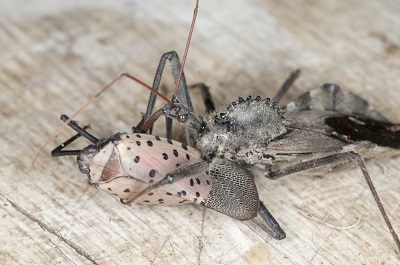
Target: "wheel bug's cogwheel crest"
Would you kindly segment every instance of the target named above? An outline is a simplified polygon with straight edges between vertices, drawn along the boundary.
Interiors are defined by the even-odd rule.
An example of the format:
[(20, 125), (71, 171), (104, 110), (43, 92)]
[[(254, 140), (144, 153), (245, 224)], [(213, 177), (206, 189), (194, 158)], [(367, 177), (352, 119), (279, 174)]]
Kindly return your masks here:
[(265, 98), (264, 100), (259, 96), (254, 97), (256, 98), (251, 98), (253, 97), (249, 95), (246, 99), (246, 100), (241, 97), (238, 98), (238, 101), (235, 101), (230, 104), (226, 107), (229, 110), (231, 110), (239, 104), (250, 104), (251, 102), (258, 101), (265, 103), (267, 105), (268, 105), (279, 114), (280, 114), (282, 118), (283, 118), (282, 114), (285, 112), (284, 110), (278, 107), (275, 101), (271, 101), (271, 99), (269, 98)]
[(259, 97), (253, 98), (250, 95), (247, 99), (239, 98), (238, 101), (233, 102), (218, 112), (215, 112), (206, 118), (205, 123), (207, 128), (203, 134), (198, 139), (197, 145), (198, 149), (202, 150), (205, 157), (211, 159), (214, 157), (223, 157), (232, 160), (243, 160), (240, 163), (252, 165), (259, 159), (254, 156), (250, 157), (237, 158), (242, 154), (246, 154), (248, 150), (259, 150), (264, 147), (272, 140), (287, 132), (286, 122), (279, 108), (268, 98), (263, 100)]

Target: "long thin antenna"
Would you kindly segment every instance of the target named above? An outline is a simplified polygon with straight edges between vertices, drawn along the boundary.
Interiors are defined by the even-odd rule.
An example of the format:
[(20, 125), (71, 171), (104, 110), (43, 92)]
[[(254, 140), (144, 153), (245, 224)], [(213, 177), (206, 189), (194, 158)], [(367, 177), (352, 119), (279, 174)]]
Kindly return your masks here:
[(33, 159), (32, 164), (32, 166), (35, 170), (35, 165), (36, 161), (40, 155), (43, 151), (45, 147), (49, 144), (52, 139), (56, 137), (69, 122), (88, 106), (92, 103), (103, 93), (109, 89), (117, 82), (121, 79), (121, 78), (126, 77), (133, 80), (151, 91), (151, 92), (156, 94), (162, 98), (167, 104), (172, 105), (171, 101), (159, 92), (143, 82), (139, 79), (133, 76), (128, 73), (122, 73), (111, 81), (111, 82), (102, 89), (95, 95), (91, 98), (80, 108), (67, 120), (56, 129), (49, 137), (46, 141), (41, 147)]
[(178, 79), (176, 85), (174, 93), (174, 96), (175, 98), (178, 92), (181, 80), (181, 78), (183, 74), (184, 68), (188, 53), (192, 36), (197, 15), (198, 12), (199, 0), (196, 0), (196, 5), (193, 12), (193, 16), (191, 25), (187, 41), (184, 54), (183, 57), (180, 70)]
[[(95, 101), (101, 94), (110, 88), (118, 81), (123, 77), (127, 77), (135, 81), (148, 89), (159, 96), (170, 105), (172, 104), (170, 100), (160, 93), (137, 78), (133, 76), (128, 73), (123, 73), (117, 77), (113, 80), (98, 93), (94, 96), (76, 112), (71, 116), (69, 120), (66, 121), (56, 129), (41, 147), (37, 153), (34, 157), (32, 162), (32, 166), (35, 170), (35, 165), (36, 161), (45, 148), (55, 136), (57, 136), (66, 125), (77, 115), (89, 105)], [(196, 0), (196, 4), (193, 12), (193, 16), (191, 25), (185, 49), (184, 55), (182, 60), (181, 67), (175, 89), (174, 93), (174, 97), (177, 95), (182, 76), (190, 45), (192, 35), (198, 11), (199, 1), (200, 0)]]

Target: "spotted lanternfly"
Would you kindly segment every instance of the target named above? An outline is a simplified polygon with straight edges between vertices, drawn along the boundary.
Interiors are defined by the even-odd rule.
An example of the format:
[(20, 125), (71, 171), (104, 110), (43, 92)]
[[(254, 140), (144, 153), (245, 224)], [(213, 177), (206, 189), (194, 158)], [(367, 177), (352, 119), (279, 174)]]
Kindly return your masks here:
[[(197, 203), (242, 221), (252, 219), (259, 214), (259, 218), (272, 222), (269, 213), (259, 199), (252, 172), (234, 163), (219, 162), (209, 163), (201, 158), (201, 153), (196, 149), (183, 143), (152, 135), (135, 133), (118, 133), (109, 138), (99, 140), (82, 128), (74, 121), (69, 121), (68, 125), (79, 133), (56, 148), (52, 152), (52, 156), (76, 155), (80, 171), (88, 176), (91, 183), (96, 187), (109, 192), (119, 197), (123, 204), (174, 205), (189, 203)], [(62, 150), (77, 138), (83, 136), (94, 143), (81, 150)], [(62, 115), (61, 120), (68, 121), (69, 117)], [(268, 231), (268, 227), (260, 223), (261, 228)]]

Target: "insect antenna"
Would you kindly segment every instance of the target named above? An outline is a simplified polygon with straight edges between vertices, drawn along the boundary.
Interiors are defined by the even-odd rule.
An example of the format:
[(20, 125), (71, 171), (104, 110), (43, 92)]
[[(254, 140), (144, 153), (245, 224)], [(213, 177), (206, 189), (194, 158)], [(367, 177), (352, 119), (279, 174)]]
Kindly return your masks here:
[(64, 122), (52, 133), (41, 147), (37, 153), (34, 157), (32, 162), (32, 166), (35, 170), (35, 165), (36, 161), (45, 148), (50, 142), (54, 138), (60, 133), (65, 126), (71, 122), (73, 118), (95, 101), (100, 95), (108, 90), (113, 87), (113, 85), (123, 78), (128, 78), (138, 83), (149, 90), (153, 93), (162, 98), (167, 104), (172, 105), (171, 101), (159, 92), (148, 85), (139, 79), (128, 73), (122, 73), (111, 81), (111, 82), (102, 89), (95, 95), (91, 98), (81, 107), (69, 118), (67, 120), (63, 120)]
[(174, 92), (173, 97), (176, 97), (178, 93), (182, 77), (184, 69), (185, 64), (187, 57), (193, 32), (197, 15), (198, 12), (199, 0), (196, 0), (196, 4), (193, 12), (193, 16), (192, 21), (189, 32), (186, 45), (184, 54), (182, 60), (181, 66), (178, 79), (176, 83), (176, 86)]
[[(123, 77), (126, 77), (133, 80), (148, 89), (153, 93), (157, 95), (163, 99), (167, 104), (172, 105), (171, 101), (159, 92), (143, 82), (139, 79), (133, 76), (128, 73), (122, 73), (102, 89), (86, 103), (73, 114), (70, 119), (66, 121), (61, 125), (52, 133), (41, 147), (37, 153), (34, 157), (32, 162), (32, 166), (35, 170), (35, 165), (36, 161), (45, 148), (50, 142), (54, 138), (61, 132), (64, 127), (66, 123), (68, 123), (83, 110), (89, 105), (95, 101), (100, 95), (109, 89), (117, 82)], [(181, 66), (173, 97), (177, 95), (181, 81), (186, 60), (195, 23), (198, 11), (199, 0), (196, 0), (196, 4), (193, 13), (192, 23), (190, 28), (189, 33)], [(161, 115), (161, 109), (152, 115), (144, 124), (144, 128), (150, 128), (154, 123)]]
[(85, 126), (82, 128), (74, 121), (70, 120), (68, 116), (63, 114), (63, 115), (59, 118), (65, 122), (69, 120), (68, 125), (78, 133), (72, 137), (54, 149), (51, 153), (52, 157), (65, 156), (70, 156), (79, 155), (81, 151), (82, 150), (63, 150), (65, 147), (69, 145), (76, 140), (81, 136), (85, 137), (87, 139), (94, 144), (96, 144), (100, 141), (94, 136), (85, 130), (91, 126), (89, 125)]

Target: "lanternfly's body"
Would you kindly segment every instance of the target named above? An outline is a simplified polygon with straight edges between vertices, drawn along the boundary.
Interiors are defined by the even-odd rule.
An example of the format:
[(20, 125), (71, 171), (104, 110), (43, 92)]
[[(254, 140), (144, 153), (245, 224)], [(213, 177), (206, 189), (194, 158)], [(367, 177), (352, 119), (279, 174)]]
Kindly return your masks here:
[[(80, 134), (75, 136), (55, 149), (51, 155), (56, 156), (73, 153), (78, 155), (77, 159), (80, 171), (88, 176), (91, 184), (98, 188), (109, 192), (119, 197), (122, 203), (126, 204), (169, 205), (178, 205), (188, 203), (196, 203), (230, 216), (240, 220), (248, 220), (254, 218), (259, 214), (263, 216), (269, 213), (264, 213), (265, 208), (259, 200), (257, 191), (252, 173), (234, 163), (209, 163), (202, 159), (200, 152), (196, 149), (183, 143), (152, 135), (136, 133), (118, 133), (107, 139), (98, 140), (71, 120), (68, 124)], [(75, 151), (62, 151), (63, 148), (82, 134), (94, 143), (81, 150)], [(61, 119), (66, 121), (70, 118), (62, 114)]]
[[(201, 157), (199, 151), (185, 144), (156, 136), (143, 134), (119, 133), (109, 139), (99, 152), (96, 145), (87, 146), (78, 157), (80, 171), (88, 174), (90, 182), (98, 188), (109, 192), (117, 196), (124, 202), (134, 197), (150, 185), (158, 182), (165, 177), (166, 172), (171, 172), (181, 165), (189, 163), (193, 160), (197, 160)], [(193, 176), (189, 179), (182, 179), (174, 185), (166, 185), (154, 190), (135, 199), (135, 203), (143, 204), (156, 205), (162, 204), (167, 205), (175, 205), (187, 203), (203, 203), (209, 192), (211, 183), (206, 171)]]

